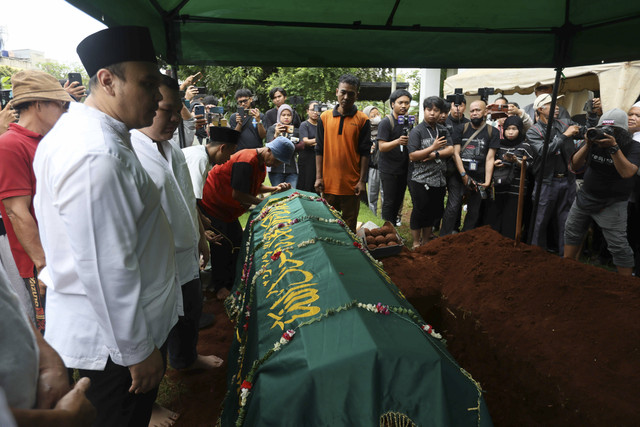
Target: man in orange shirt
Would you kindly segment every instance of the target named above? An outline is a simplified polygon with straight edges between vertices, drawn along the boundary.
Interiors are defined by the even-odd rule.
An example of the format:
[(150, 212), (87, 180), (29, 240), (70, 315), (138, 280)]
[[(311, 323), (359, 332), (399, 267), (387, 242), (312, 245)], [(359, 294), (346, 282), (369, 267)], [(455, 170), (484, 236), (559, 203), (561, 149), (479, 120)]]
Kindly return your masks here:
[(359, 199), (360, 193), (365, 191), (371, 143), (370, 134), (370, 122), (366, 114), (357, 110), (355, 104), (360, 84), (359, 78), (346, 74), (340, 77), (336, 95), (338, 99), (338, 103), (335, 108), (324, 112), (321, 116), (317, 126), (316, 163), (316, 177), (315, 188), (318, 193), (323, 194), (328, 203), (341, 212), (344, 220), (351, 229), (355, 232), (360, 204)]

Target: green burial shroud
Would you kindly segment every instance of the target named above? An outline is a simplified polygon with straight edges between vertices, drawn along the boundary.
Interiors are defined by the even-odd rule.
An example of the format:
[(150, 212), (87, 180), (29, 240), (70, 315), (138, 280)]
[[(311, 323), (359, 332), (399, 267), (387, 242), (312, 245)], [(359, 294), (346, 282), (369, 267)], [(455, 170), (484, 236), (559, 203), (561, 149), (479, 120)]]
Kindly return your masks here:
[(491, 420), (478, 383), (458, 365), (442, 343), (390, 280), (379, 263), (369, 256), (333, 209), (322, 199), (311, 193), (289, 191), (266, 198), (250, 215), (238, 264), (237, 278), (231, 295), (225, 302), (229, 315), (236, 323), (235, 335), (229, 354), (228, 392), (218, 425), (273, 426), (492, 426)]

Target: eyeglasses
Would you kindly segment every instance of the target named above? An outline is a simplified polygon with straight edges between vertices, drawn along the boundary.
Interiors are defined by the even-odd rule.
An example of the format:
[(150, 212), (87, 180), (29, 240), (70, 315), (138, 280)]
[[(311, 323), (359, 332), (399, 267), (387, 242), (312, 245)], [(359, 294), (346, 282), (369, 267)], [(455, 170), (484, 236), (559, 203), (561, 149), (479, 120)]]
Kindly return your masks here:
[(244, 104), (250, 101), (250, 98), (246, 98), (244, 99), (238, 99), (237, 102), (239, 104)]

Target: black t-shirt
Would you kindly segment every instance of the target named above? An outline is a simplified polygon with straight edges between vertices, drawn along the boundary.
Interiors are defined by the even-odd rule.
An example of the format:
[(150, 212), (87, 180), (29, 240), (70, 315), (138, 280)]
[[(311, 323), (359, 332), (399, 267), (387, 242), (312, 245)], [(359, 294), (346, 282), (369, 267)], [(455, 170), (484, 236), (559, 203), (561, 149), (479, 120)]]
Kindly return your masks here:
[[(398, 146), (387, 152), (380, 151), (378, 159), (378, 170), (383, 173), (399, 175), (407, 174), (409, 159), (408, 155), (409, 149), (405, 146)], [(394, 125), (392, 130), (390, 120), (388, 116), (383, 118), (378, 126), (378, 141), (382, 140), (389, 142), (397, 139), (404, 134), (404, 126), (398, 124), (396, 119), (394, 119)]]
[(464, 123), (469, 123), (470, 121), (469, 119), (463, 116), (460, 120), (455, 119), (449, 114), (446, 119), (445, 124), (450, 134), (453, 134), (454, 129), (459, 126), (466, 124)]
[[(303, 140), (303, 138), (314, 139), (316, 138), (317, 130), (317, 125), (312, 125), (308, 120), (301, 123), (299, 130), (299, 136), (301, 143)], [(309, 152), (315, 154), (315, 147), (310, 147), (305, 145), (303, 152)]]
[[(262, 138), (261, 138), (257, 129), (258, 125), (253, 123), (253, 116), (246, 116), (243, 121), (241, 132), (237, 145), (237, 151), (250, 148), (258, 148), (263, 146)], [(229, 127), (235, 130), (238, 113), (233, 113), (229, 120)], [(260, 117), (263, 122), (263, 126), (267, 129), (264, 123), (264, 114), (260, 113)]]
[[(626, 200), (632, 192), (635, 182), (633, 177), (629, 178), (622, 178), (617, 171), (613, 162), (612, 155), (608, 151), (593, 144), (590, 152), (588, 158), (589, 163), (584, 174), (584, 180), (583, 189), (590, 194), (598, 198), (619, 201)], [(640, 166), (640, 142), (633, 141), (620, 149), (627, 160), (635, 165)]]
[[(465, 170), (473, 179), (479, 182), (484, 182), (485, 178), (485, 167), (486, 157), (489, 149), (493, 148), (497, 150), (500, 146), (500, 133), (498, 129), (494, 128), (491, 129), (491, 136), (488, 129), (491, 126), (487, 124), (475, 137), (472, 141), (468, 143), (464, 150), (461, 150), (460, 156), (462, 159)], [(477, 131), (470, 125), (459, 126), (454, 128), (454, 133), (452, 137), (454, 145), (459, 145), (464, 146), (472, 135)]]

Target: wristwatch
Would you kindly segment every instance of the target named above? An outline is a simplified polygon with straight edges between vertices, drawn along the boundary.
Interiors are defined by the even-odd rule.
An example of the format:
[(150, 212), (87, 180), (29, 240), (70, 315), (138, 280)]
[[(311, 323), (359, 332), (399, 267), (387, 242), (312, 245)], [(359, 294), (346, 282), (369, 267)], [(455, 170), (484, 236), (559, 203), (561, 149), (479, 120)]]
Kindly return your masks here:
[(466, 176), (466, 172), (461, 172), (463, 173), (460, 173), (461, 178), (462, 177)]
[(436, 151), (435, 154), (435, 158), (437, 159), (441, 158), (440, 157), (439, 151)]
[(616, 152), (620, 150), (620, 149), (619, 145), (613, 145), (615, 146), (608, 147), (607, 152), (611, 155), (615, 154)]

